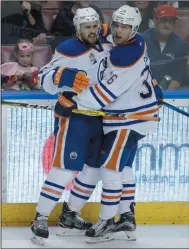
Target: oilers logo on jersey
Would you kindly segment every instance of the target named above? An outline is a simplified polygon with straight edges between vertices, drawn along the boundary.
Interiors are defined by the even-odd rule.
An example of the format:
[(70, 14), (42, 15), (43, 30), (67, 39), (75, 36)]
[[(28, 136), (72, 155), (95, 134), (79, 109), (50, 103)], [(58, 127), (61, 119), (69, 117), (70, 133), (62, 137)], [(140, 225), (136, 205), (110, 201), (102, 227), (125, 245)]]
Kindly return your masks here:
[(107, 57), (103, 58), (99, 63), (99, 65), (97, 75), (99, 81), (101, 81), (104, 77), (104, 73), (107, 68)]
[(77, 153), (75, 152), (71, 152), (70, 154), (70, 158), (73, 160), (77, 159)]

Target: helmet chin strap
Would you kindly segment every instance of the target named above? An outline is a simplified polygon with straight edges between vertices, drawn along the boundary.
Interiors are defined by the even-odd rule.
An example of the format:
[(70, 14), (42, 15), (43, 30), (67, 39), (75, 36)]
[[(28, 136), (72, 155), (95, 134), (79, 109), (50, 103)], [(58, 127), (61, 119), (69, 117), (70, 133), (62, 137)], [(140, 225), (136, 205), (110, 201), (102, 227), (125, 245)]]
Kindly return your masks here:
[(136, 34), (136, 32), (131, 32), (131, 33), (127, 41), (131, 40)]

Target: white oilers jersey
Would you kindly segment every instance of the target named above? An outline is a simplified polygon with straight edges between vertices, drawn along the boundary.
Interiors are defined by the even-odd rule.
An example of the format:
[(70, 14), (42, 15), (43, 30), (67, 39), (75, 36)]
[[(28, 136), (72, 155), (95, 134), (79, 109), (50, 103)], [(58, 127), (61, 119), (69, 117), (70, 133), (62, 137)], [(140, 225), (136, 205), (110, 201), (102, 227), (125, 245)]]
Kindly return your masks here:
[[(123, 114), (121, 113), (153, 116), (157, 114), (158, 106), (158, 102), (155, 95), (152, 79), (152, 75), (149, 66), (150, 62), (146, 50), (146, 46), (142, 37), (138, 33), (131, 41), (124, 45), (114, 47), (110, 52), (109, 56), (102, 60), (99, 65), (98, 74), (98, 83), (86, 90), (80, 95), (74, 97), (78, 104), (78, 109), (95, 109), (97, 110), (102, 109), (108, 112)], [(150, 131), (154, 131), (156, 127), (156, 122), (130, 119), (124, 119), (120, 117), (117, 117), (113, 116), (103, 118), (104, 130), (105, 134), (114, 130), (123, 129), (131, 129), (145, 135)]]
[(93, 85), (97, 80), (97, 73), (99, 62), (101, 59), (105, 57), (112, 47), (111, 43), (109, 43), (104, 37), (100, 37), (98, 43), (93, 47), (90, 46), (82, 42), (78, 39), (73, 39), (67, 40), (63, 42), (57, 47), (54, 55), (52, 59), (48, 64), (41, 68), (39, 75), (41, 87), (47, 92), (51, 94), (56, 94), (57, 92), (70, 91), (74, 91), (73, 89), (68, 87), (64, 87), (58, 90), (58, 85), (53, 84), (53, 75), (56, 67), (65, 66), (71, 68), (75, 68), (82, 71), (85, 71), (90, 78), (90, 85)]

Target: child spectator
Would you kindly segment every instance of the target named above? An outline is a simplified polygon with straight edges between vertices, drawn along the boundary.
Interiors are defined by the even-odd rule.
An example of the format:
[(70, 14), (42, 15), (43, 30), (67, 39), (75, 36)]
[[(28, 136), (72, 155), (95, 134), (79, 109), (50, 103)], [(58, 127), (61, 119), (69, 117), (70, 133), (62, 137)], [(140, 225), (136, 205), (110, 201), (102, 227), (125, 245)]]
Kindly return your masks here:
[(1, 67), (1, 77), (4, 79), (9, 79), (3, 84), (3, 88), (6, 90), (24, 90), (39, 89), (38, 85), (37, 84), (37, 78), (38, 68), (33, 66), (32, 67), (33, 48), (33, 44), (28, 40), (20, 40), (15, 47), (13, 55), (15, 59), (15, 61), (2, 64)]

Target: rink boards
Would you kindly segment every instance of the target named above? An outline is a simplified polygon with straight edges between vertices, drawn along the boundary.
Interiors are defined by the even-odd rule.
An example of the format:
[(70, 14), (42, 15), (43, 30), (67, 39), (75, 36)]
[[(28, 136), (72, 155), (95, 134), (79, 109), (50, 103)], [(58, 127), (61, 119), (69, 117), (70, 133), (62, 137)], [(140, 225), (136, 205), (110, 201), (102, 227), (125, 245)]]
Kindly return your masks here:
[[(189, 224), (189, 202), (137, 202), (136, 214), (136, 218), (137, 224)], [(35, 213), (36, 203), (8, 203), (10, 204), (2, 203), (2, 225), (5, 226), (9, 225), (12, 226), (30, 226), (32, 221), (35, 217)], [(87, 203), (85, 207), (81, 210), (81, 216), (85, 219), (94, 223), (97, 222), (100, 208), (100, 203), (95, 202), (91, 203)], [(52, 225), (56, 224), (62, 208), (62, 203), (58, 203), (57, 205), (51, 214), (49, 218), (49, 224)]]
[[(133, 167), (136, 181), (137, 221), (140, 224), (169, 224), (171, 223), (184, 224), (188, 223), (189, 217), (188, 218), (189, 209), (188, 205), (189, 197), (188, 191), (189, 187), (189, 119), (165, 107), (160, 110), (161, 121), (157, 126), (156, 133), (149, 135), (140, 142), (139, 147)], [(28, 225), (34, 216), (36, 203), (38, 199), (41, 187), (46, 177), (47, 165), (50, 165), (52, 150), (52, 140), (48, 138), (52, 135), (53, 129), (53, 119), (52, 112), (47, 110), (12, 108), (3, 107), (2, 112), (4, 121), (2, 124), (2, 138), (3, 144), (2, 159), (3, 187), (2, 192), (3, 204), (2, 208), (3, 220), (3, 224), (22, 225)], [(97, 221), (101, 191), (101, 183), (100, 181), (88, 203), (82, 212), (83, 217), (93, 221)], [(188, 99), (169, 100), (169, 102), (177, 105), (183, 110), (189, 112), (189, 108)], [(50, 218), (50, 223), (55, 223), (61, 209), (61, 203), (59, 203)], [(69, 191), (65, 191), (60, 201), (67, 200), (69, 195)]]

